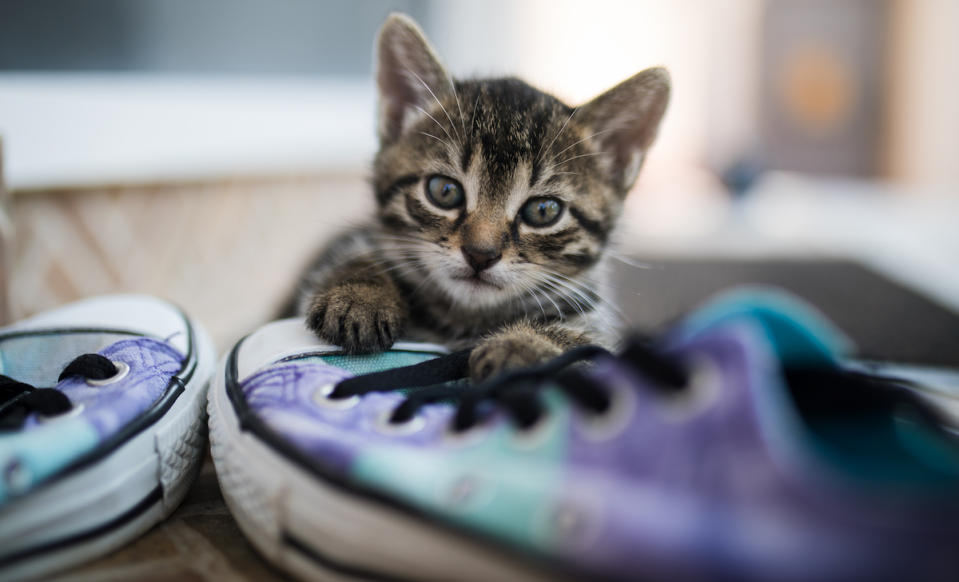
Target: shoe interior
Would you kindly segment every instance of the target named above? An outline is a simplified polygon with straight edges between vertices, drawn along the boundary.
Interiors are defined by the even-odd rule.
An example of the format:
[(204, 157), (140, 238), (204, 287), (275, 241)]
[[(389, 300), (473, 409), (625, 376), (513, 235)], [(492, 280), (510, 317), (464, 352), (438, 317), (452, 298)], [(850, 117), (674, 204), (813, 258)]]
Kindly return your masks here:
[(919, 487), (953, 492), (959, 483), (959, 439), (944, 428), (944, 421), (937, 413), (904, 387), (890, 380), (861, 373), (836, 370), (799, 369), (785, 371), (789, 393), (817, 451), (848, 475), (879, 487)]

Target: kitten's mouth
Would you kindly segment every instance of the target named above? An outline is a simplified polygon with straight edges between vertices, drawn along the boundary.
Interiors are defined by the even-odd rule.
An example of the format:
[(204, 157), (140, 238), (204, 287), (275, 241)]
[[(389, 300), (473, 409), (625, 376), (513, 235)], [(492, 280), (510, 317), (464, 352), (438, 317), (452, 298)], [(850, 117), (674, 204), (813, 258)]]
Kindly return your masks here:
[(485, 288), (500, 289), (501, 287), (483, 278), (480, 273), (474, 273), (473, 275), (462, 277), (451, 277), (457, 281), (475, 288)]

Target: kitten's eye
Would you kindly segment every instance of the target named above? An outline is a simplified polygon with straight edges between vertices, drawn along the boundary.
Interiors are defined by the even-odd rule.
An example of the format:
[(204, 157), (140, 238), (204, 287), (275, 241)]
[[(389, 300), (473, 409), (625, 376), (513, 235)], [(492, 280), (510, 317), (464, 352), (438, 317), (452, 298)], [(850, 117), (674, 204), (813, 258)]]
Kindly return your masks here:
[(457, 181), (445, 176), (437, 175), (433, 175), (427, 182), (426, 188), (427, 196), (432, 203), (441, 208), (446, 209), (451, 209), (462, 205), (465, 197), (461, 186)]
[(529, 199), (520, 210), (521, 218), (528, 224), (535, 227), (545, 227), (553, 224), (560, 218), (563, 208), (562, 202), (554, 198), (543, 197)]

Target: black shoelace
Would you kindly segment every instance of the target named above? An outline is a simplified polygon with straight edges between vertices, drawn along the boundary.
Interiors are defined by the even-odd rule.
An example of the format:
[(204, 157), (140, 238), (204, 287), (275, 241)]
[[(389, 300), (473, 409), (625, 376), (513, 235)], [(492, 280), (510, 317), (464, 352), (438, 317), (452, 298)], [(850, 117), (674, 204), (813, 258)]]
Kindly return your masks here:
[[(579, 346), (544, 364), (510, 371), (474, 386), (463, 384), (468, 374), (469, 349), (407, 367), (392, 369), (347, 379), (336, 386), (329, 397), (333, 399), (344, 399), (369, 393), (412, 389), (389, 416), (389, 423), (401, 424), (411, 421), (422, 406), (441, 401), (451, 401), (457, 406), (451, 427), (452, 432), (463, 432), (483, 422), (496, 410), (504, 410), (520, 430), (534, 426), (545, 412), (539, 394), (548, 386), (556, 387), (571, 401), (584, 410), (598, 414), (604, 413), (611, 405), (611, 393), (586, 374), (586, 364), (604, 358), (614, 358), (621, 364), (650, 381), (655, 388), (665, 393), (674, 393), (687, 389), (691, 374), (677, 357), (667, 354), (646, 338), (633, 336), (617, 356), (598, 346)], [(830, 414), (846, 415), (871, 412), (888, 412), (904, 404), (916, 412), (931, 426), (943, 426), (944, 420), (940, 415), (908, 390), (910, 381), (841, 369), (785, 368), (783, 376), (800, 416), (812, 418)]]
[[(55, 416), (71, 410), (72, 404), (65, 394), (54, 388), (35, 387), (0, 374), (0, 430), (15, 430), (21, 427), (29, 414), (35, 412), (45, 416)], [(78, 376), (94, 380), (103, 380), (112, 377), (118, 373), (116, 365), (108, 359), (98, 354), (84, 354), (71, 361), (63, 370), (58, 378), (58, 382), (72, 376)]]
[(585, 374), (583, 364), (605, 357), (617, 358), (667, 390), (678, 390), (687, 384), (688, 376), (683, 367), (676, 359), (657, 350), (646, 340), (633, 338), (618, 357), (603, 348), (592, 345), (577, 347), (546, 363), (510, 371), (474, 386), (464, 386), (461, 381), (468, 375), (469, 349), (404, 368), (398, 368), (351, 378), (340, 382), (328, 396), (332, 399), (344, 399), (373, 392), (383, 392), (415, 388), (391, 413), (389, 423), (401, 424), (411, 420), (423, 405), (451, 399), (458, 404), (451, 428), (454, 432), (463, 432), (484, 421), (497, 409), (505, 410), (519, 429), (528, 429), (537, 423), (545, 412), (539, 394), (546, 386), (555, 386), (579, 407), (597, 414), (605, 412), (611, 404), (611, 395)]

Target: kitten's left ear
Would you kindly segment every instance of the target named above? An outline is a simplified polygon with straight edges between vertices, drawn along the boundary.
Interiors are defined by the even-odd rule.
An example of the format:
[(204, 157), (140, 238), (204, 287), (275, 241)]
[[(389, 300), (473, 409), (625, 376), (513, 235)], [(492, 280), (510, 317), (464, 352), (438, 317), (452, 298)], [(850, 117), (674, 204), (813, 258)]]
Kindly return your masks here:
[(622, 82), (577, 109), (576, 119), (590, 128), (614, 175), (614, 179), (625, 195), (637, 177), (646, 153), (656, 136), (659, 124), (667, 107), (670, 91), (670, 78), (666, 69), (657, 67), (645, 70)]
[(390, 15), (379, 32), (376, 44), (376, 73), (379, 92), (379, 136), (382, 145), (386, 145), (396, 140), (413, 120), (424, 114), (420, 110), (427, 110), (451, 91), (452, 82), (426, 38), (415, 22), (404, 14), (395, 13)]

